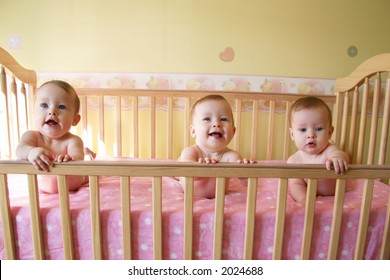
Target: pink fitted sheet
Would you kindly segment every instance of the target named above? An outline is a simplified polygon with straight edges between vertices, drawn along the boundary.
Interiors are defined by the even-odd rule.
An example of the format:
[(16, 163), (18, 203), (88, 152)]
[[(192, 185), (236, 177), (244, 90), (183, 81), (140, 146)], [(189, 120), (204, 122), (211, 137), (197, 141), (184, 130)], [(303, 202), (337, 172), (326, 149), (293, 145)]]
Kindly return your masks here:
[[(131, 208), (132, 256), (136, 259), (152, 259), (153, 253), (152, 227), (151, 178), (131, 177)], [(101, 227), (104, 259), (123, 259), (119, 177), (100, 177)], [(183, 259), (183, 194), (177, 180), (169, 177), (163, 177), (163, 218), (162, 225), (163, 259)], [(242, 185), (238, 179), (232, 178), (230, 182), (229, 190), (226, 195), (223, 240), (223, 259), (242, 259), (243, 255), (245, 220), (246, 187)], [(259, 179), (257, 199), (253, 259), (272, 259), (277, 188), (277, 179)], [(34, 259), (28, 204), (25, 175), (8, 175), (17, 257), (19, 259)], [(85, 186), (70, 195), (70, 203), (75, 259), (93, 259), (89, 201), (89, 187)], [(343, 259), (353, 259), (358, 226), (363, 184), (363, 180), (349, 180), (347, 183), (338, 258)], [(50, 195), (40, 194), (41, 214), (45, 259), (64, 259), (58, 195)], [(194, 198), (193, 255), (194, 259), (212, 259), (213, 238), (214, 199)], [(390, 187), (376, 180), (375, 185), (364, 259), (378, 259)], [(317, 197), (312, 243), (310, 259), (326, 259), (332, 219), (333, 197)], [(298, 204), (288, 197), (287, 205), (282, 259), (299, 259), (300, 255), (304, 214), (304, 205)], [(0, 259), (5, 259), (3, 238), (1, 231), (0, 242)]]

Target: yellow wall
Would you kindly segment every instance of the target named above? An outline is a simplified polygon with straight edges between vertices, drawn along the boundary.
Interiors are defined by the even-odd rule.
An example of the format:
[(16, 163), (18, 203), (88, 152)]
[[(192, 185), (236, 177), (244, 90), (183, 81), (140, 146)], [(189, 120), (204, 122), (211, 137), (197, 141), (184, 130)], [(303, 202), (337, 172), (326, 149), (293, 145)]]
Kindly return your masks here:
[[(91, 72), (121, 71), (130, 72), (221, 73), (334, 78), (345, 76), (360, 63), (372, 55), (390, 51), (390, 1), (386, 0), (297, 0), (293, 1), (271, 0), (115, 0), (108, 1), (90, 0), (0, 0), (0, 44), (25, 66), (41, 72), (65, 71), (78, 72), (84, 71)], [(236, 53), (232, 62), (223, 62), (218, 55), (227, 47), (232, 47)], [(354, 44), (358, 49), (358, 55), (352, 58), (347, 55), (347, 48)], [(21, 42), (13, 51), (9, 41), (20, 36)]]

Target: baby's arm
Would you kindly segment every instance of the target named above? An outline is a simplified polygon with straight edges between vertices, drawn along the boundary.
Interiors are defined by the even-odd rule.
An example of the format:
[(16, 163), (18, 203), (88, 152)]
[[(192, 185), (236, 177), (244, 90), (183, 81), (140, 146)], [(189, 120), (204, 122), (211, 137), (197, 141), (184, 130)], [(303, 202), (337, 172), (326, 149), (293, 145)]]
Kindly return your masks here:
[(348, 170), (348, 166), (349, 158), (347, 154), (336, 146), (336, 145), (332, 144), (327, 148), (326, 155), (326, 169), (331, 170), (332, 165), (334, 169), (336, 173), (337, 174), (343, 174)]
[(38, 147), (38, 141), (36, 136), (36, 132), (32, 131), (26, 131), (22, 136), (21, 140), (16, 149), (16, 157), (19, 159), (27, 160), (31, 162), (38, 170), (43, 171), (49, 171), (49, 167), (53, 167), (53, 158), (50, 152), (42, 147)]
[[(302, 203), (304, 203), (306, 198), (307, 185), (304, 179), (300, 178), (289, 178), (288, 181), (288, 187), (289, 193), (293, 199), (297, 202)], [(297, 164), (301, 163), (297, 158), (298, 154), (296, 153), (294, 154), (288, 158), (287, 163), (292, 164)]]

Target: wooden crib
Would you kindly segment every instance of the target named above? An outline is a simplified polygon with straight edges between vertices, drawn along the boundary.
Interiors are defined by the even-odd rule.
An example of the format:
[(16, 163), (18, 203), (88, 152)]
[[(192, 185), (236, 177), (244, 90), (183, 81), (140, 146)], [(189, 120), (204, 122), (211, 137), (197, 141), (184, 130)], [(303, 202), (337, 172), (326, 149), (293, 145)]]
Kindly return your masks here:
[[(12, 160), (16, 144), (22, 132), (34, 126), (29, 119), (36, 89), (36, 74), (23, 68), (1, 48), (0, 61), (2, 68), (2, 116), (8, 125), (7, 142), (1, 145), (0, 178), (0, 193), (2, 234), (0, 244), (3, 259), (271, 259), (390, 259), (390, 189), (387, 185), (390, 173), (389, 138), (389, 83), (390, 54), (383, 54), (372, 58), (361, 64), (348, 78), (336, 80), (334, 96), (321, 96), (333, 109), (335, 130), (334, 138), (349, 154), (353, 161), (347, 175), (338, 176), (318, 165), (286, 165), (285, 160), (295, 149), (289, 138), (287, 117), (290, 105), (302, 95), (246, 92), (220, 92), (232, 103), (237, 130), (231, 146), (246, 157), (260, 160), (256, 165), (227, 164), (206, 165), (175, 162), (182, 147), (192, 144), (189, 131), (191, 105), (197, 98), (212, 93), (201, 91), (169, 91), (122, 89), (76, 89), (81, 99), (82, 123), (73, 131), (82, 137), (87, 145), (98, 154), (97, 160), (58, 164), (50, 171), (59, 178), (59, 195), (42, 195), (37, 192), (37, 174), (42, 174), (27, 162)], [(217, 178), (215, 200), (193, 198), (193, 178), (197, 176)], [(307, 202), (300, 206), (288, 197), (287, 180), (293, 177), (309, 178)], [(336, 196), (332, 197), (315, 197), (317, 180), (324, 178), (337, 178)], [(66, 186), (66, 175), (85, 175), (90, 177), (89, 185), (75, 193), (68, 193)], [(248, 178), (247, 186), (240, 185), (239, 180), (233, 180), (225, 195), (225, 182), (228, 178)], [(184, 195), (179, 189), (175, 177), (186, 177)], [(13, 193), (18, 188), (27, 190), (24, 194), (13, 197)], [(9, 100), (26, 105), (15, 110)], [(87, 237), (80, 236), (83, 231), (87, 232)], [(54, 226), (53, 219), (60, 222)]]

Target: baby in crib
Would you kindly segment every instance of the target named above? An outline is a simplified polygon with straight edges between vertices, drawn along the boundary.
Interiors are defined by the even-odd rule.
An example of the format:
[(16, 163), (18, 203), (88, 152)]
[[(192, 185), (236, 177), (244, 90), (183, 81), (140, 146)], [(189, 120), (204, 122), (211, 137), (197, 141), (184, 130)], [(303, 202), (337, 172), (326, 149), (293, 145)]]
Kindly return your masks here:
[[(80, 102), (76, 92), (73, 87), (64, 81), (56, 80), (52, 80), (39, 87), (36, 98), (35, 107), (35, 123), (37, 130), (31, 130), (24, 133), (19, 144), (16, 149), (16, 158), (30, 161), (38, 170), (48, 172), (55, 162), (65, 162), (73, 160), (84, 160), (84, 145), (81, 138), (69, 132), (70, 128), (77, 125), (80, 120), (79, 110)], [(52, 193), (58, 193), (57, 176), (51, 175), (38, 175), (38, 187), (41, 192)], [(76, 190), (88, 180), (83, 176), (67, 176), (68, 188), (71, 191)]]
[[(287, 163), (298, 164), (324, 164), (329, 171), (332, 167), (337, 174), (342, 174), (348, 170), (348, 164), (349, 160), (348, 155), (330, 140), (333, 131), (332, 120), (332, 115), (330, 109), (324, 101), (316, 97), (311, 96), (298, 99), (292, 106), (290, 114), (290, 135), (296, 146), (299, 150), (287, 159)], [(289, 191), (294, 200), (298, 202), (304, 202), (306, 198), (306, 194), (307, 180), (299, 178), (289, 179)], [(322, 179), (318, 180), (317, 191), (317, 195), (321, 195), (325, 196), (334, 195), (335, 191), (335, 180), (331, 179)]]
[[(183, 149), (180, 156), (179, 161), (186, 162), (196, 162), (210, 164), (215, 164), (221, 162), (252, 163), (256, 161), (244, 159), (238, 152), (227, 147), (234, 136), (236, 128), (235, 128), (232, 109), (228, 101), (222, 95), (209, 95), (200, 99), (193, 105), (191, 113), (192, 119), (192, 124), (190, 128), (191, 135), (195, 138), (195, 144)], [(215, 178), (194, 178), (194, 196), (210, 198), (215, 198)]]

